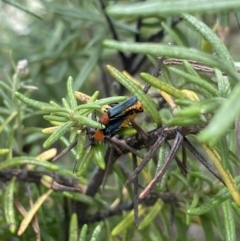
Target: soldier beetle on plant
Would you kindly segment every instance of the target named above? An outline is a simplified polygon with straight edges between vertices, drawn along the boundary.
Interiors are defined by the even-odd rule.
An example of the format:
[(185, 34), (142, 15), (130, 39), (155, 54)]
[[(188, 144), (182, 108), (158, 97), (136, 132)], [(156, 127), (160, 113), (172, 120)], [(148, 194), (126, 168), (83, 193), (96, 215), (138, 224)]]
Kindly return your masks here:
[(137, 113), (143, 112), (143, 106), (142, 104), (135, 95), (127, 100), (114, 106), (107, 110), (107, 112), (103, 114), (101, 118), (99, 120), (100, 123), (104, 124), (107, 128), (100, 130), (99, 129), (93, 134), (93, 139), (98, 142), (103, 140), (106, 135), (110, 136), (123, 127), (129, 126), (131, 122), (135, 119)]

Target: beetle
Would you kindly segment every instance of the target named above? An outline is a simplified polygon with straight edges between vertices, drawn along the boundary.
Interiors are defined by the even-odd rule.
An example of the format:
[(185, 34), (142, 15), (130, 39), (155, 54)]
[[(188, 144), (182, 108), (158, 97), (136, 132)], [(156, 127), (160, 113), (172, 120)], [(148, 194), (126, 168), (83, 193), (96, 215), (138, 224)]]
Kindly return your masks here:
[(134, 106), (134, 105), (138, 100), (136, 96), (134, 96), (125, 101), (114, 106), (107, 111), (107, 116), (108, 114), (109, 119), (114, 118), (119, 115), (126, 113), (129, 108), (133, 106)]
[(103, 114), (99, 120), (99, 122), (105, 125), (108, 125), (109, 122), (114, 119), (118, 119), (123, 116), (123, 117), (128, 113), (133, 110), (135, 111), (135, 113), (143, 112), (143, 106), (141, 102), (139, 101), (138, 100), (136, 96), (134, 96), (121, 103), (115, 105), (109, 109)]
[(111, 119), (110, 118), (108, 123), (104, 129), (98, 129), (93, 135), (93, 139), (98, 142), (103, 140), (105, 136), (111, 136), (123, 127), (129, 126), (130, 125), (132, 120), (134, 120), (138, 112), (136, 110), (132, 109), (127, 112), (123, 114), (119, 115), (114, 118)]
[(123, 127), (129, 126), (130, 125), (132, 120), (134, 120), (138, 112), (143, 112), (143, 107), (142, 103), (138, 100), (136, 96), (133, 96), (123, 102), (115, 105), (109, 109), (100, 117), (99, 122), (105, 125), (105, 128), (100, 130), (100, 129), (96, 130), (96, 132), (92, 135), (94, 141), (98, 142), (103, 140), (105, 136), (110, 136), (112, 135)]

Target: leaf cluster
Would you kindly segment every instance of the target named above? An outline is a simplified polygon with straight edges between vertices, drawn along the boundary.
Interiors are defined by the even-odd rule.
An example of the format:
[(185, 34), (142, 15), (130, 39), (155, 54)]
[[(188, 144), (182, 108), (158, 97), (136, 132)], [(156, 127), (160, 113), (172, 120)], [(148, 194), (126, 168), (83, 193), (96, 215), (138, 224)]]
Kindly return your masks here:
[[(194, 230), (203, 230), (204, 240), (238, 240), (240, 207), (239, 155), (240, 145), (239, 122), (240, 106), (238, 102), (240, 91), (240, 78), (238, 64), (240, 54), (235, 36), (240, 27), (240, 0), (226, 0), (210, 1), (205, 0), (111, 1), (98, 0), (84, 1), (36, 1), (39, 5), (32, 4), (28, 1), (15, 1), (3, 0), (1, 8), (3, 14), (1, 25), (3, 32), (0, 42), (0, 66), (3, 71), (0, 75), (0, 178), (3, 182), (1, 192), (2, 200), (1, 239), (32, 240), (166, 240), (198, 240)], [(126, 99), (125, 95), (130, 96), (135, 95), (144, 107), (144, 114), (137, 115), (135, 130), (124, 128), (113, 137), (106, 138), (106, 142), (92, 145), (92, 131), (106, 128), (95, 117), (111, 106)], [(140, 170), (137, 181), (132, 179), (134, 185), (125, 185), (132, 173), (148, 157), (148, 166)], [(59, 151), (69, 146), (72, 150), (56, 163), (49, 162)], [(199, 158), (211, 164), (210, 173), (198, 162)], [(183, 137), (183, 144), (174, 149), (179, 132)], [(219, 176), (225, 186), (211, 174), (212, 167)], [(191, 143), (195, 151), (186, 151), (187, 143)], [(73, 172), (74, 164), (77, 159), (77, 176)], [(18, 24), (18, 28), (9, 19), (10, 14)], [(145, 84), (152, 87), (146, 95)], [(162, 67), (155, 73), (152, 66)], [(165, 161), (174, 153), (171, 159), (168, 166)], [(164, 170), (160, 181), (156, 178)], [(79, 95), (83, 103), (79, 104)], [(148, 187), (154, 180), (154, 186)]]

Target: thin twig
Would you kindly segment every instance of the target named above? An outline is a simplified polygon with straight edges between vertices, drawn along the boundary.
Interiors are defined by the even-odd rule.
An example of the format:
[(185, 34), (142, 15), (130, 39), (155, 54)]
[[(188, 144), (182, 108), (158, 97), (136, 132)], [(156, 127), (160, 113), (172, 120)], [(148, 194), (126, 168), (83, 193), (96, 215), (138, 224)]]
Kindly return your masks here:
[(147, 186), (144, 190), (140, 195), (140, 198), (144, 198), (148, 195), (155, 185), (162, 177), (166, 171), (169, 166), (176, 155), (177, 151), (178, 151), (181, 144), (182, 144), (183, 136), (179, 133), (177, 131), (176, 136), (176, 137), (173, 144), (168, 156), (165, 161), (161, 169), (154, 178)]
[[(118, 215), (122, 214), (123, 211), (128, 211), (133, 210), (133, 205), (134, 207), (133, 201), (132, 203), (126, 202), (128, 203), (122, 203), (112, 209), (113, 208), (100, 212), (99, 212), (93, 215), (89, 215), (85, 217), (83, 215), (82, 218), (80, 221), (81, 225), (83, 223), (89, 223), (98, 222), (107, 218)], [(178, 199), (180, 199), (178, 194), (178, 197), (176, 197), (176, 195), (172, 193), (162, 193), (158, 194), (154, 194), (150, 195), (144, 199), (139, 200), (139, 203), (145, 206), (153, 206), (158, 199), (160, 199), (167, 204), (174, 203), (177, 205)]]
[(127, 150), (132, 153), (141, 158), (143, 158), (143, 155), (133, 148), (120, 140), (114, 137), (106, 139), (108, 140), (110, 144), (114, 144), (114, 146), (116, 146), (121, 150), (120, 148)]
[[(165, 57), (158, 57), (157, 59), (157, 63), (152, 74), (154, 77), (159, 77), (157, 76), (161, 75), (161, 70), (164, 58)], [(148, 92), (151, 87), (151, 85), (150, 84), (146, 84), (144, 87), (143, 92), (146, 93)]]
[(210, 172), (225, 185), (226, 185), (224, 181), (221, 177), (214, 169), (211, 165), (211, 164), (207, 162), (207, 161), (197, 150), (188, 140), (186, 137), (185, 138), (184, 136), (183, 143), (192, 153)]
[(75, 141), (68, 146), (62, 151), (52, 159), (52, 162), (54, 162), (61, 158), (63, 156), (74, 147), (75, 147), (77, 143), (77, 139), (75, 140), (73, 140)]
[(134, 170), (132, 174), (128, 179), (125, 185), (127, 185), (131, 183), (137, 176), (142, 170), (150, 160), (157, 150), (161, 144), (165, 141), (166, 137), (164, 134), (157, 139), (155, 143), (144, 158), (143, 159), (139, 166)]
[[(13, 169), (8, 169), (0, 171), (0, 181), (5, 182), (9, 181), (13, 177), (15, 176), (17, 181), (23, 182), (34, 183), (38, 184), (41, 183), (41, 180), (43, 176), (48, 176), (52, 178), (53, 182), (57, 183), (62, 186), (62, 188), (56, 187), (57, 189), (62, 191), (72, 189), (69, 191), (73, 191), (78, 192), (83, 189), (83, 185), (79, 184), (79, 180), (75, 177), (71, 177), (67, 178), (66, 177), (56, 173), (50, 172), (31, 171), (24, 169), (19, 169), (11, 168)], [(55, 186), (50, 187), (54, 190)]]

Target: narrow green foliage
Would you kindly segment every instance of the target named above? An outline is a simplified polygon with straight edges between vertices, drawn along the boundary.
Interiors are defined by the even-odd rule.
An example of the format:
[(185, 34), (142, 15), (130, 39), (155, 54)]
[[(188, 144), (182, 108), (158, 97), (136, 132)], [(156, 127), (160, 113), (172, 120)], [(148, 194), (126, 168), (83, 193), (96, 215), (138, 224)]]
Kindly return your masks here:
[(82, 155), (83, 155), (85, 147), (86, 135), (86, 133), (82, 131), (81, 132), (78, 136), (77, 144), (76, 149), (76, 159), (79, 160)]
[(73, 116), (73, 120), (76, 122), (79, 127), (81, 127), (85, 125), (90, 127), (99, 129), (103, 129), (105, 127), (102, 124), (87, 117), (82, 115), (77, 114)]
[(77, 241), (87, 241), (86, 238), (86, 236), (88, 228), (87, 224), (84, 224), (82, 227), (79, 237), (79, 240)]
[[(78, 75), (76, 76), (74, 84), (74, 89), (80, 89), (83, 84), (86, 80), (89, 75), (93, 70), (97, 64), (101, 55), (100, 54), (102, 49), (101, 42), (102, 39), (100, 38), (98, 42), (98, 45), (99, 46), (95, 47), (95, 51), (93, 51), (90, 55), (88, 59), (82, 67)], [(94, 15), (93, 13), (92, 15)]]
[(239, 218), (240, 216), (240, 209), (235, 202), (232, 202), (231, 205), (233, 209), (238, 216)]
[[(13, 1), (5, 0), (0, 4), (4, 14), (1, 19), (2, 35), (0, 42), (0, 64), (2, 68), (0, 80), (0, 173), (3, 183), (3, 190), (0, 194), (3, 208), (0, 220), (0, 239), (8, 239), (31, 240), (34, 234), (36, 240), (100, 241), (133, 240), (159, 241), (172, 240), (192, 240), (197, 238), (189, 231), (196, 227), (203, 231), (204, 239), (208, 241), (225, 240), (237, 241), (240, 212), (239, 203), (240, 178), (239, 174), (240, 162), (240, 114), (239, 99), (240, 93), (239, 48), (236, 35), (240, 21), (240, 0), (210, 0), (106, 1), (102, 0), (82, 1), (41, 1), (41, 11), (27, 1), (17, 4)], [(151, 151), (157, 137), (167, 136), (165, 142), (156, 150), (148, 164), (148, 170), (142, 170), (138, 177), (139, 194), (156, 176), (169, 156), (173, 161), (153, 191), (143, 200), (139, 200), (138, 209), (139, 220), (135, 220), (132, 205), (137, 189), (124, 185), (133, 167), (128, 148), (111, 141), (111, 137), (129, 145), (144, 156)], [(143, 105), (144, 112), (136, 116), (139, 128), (129, 121), (135, 115), (134, 110), (107, 119), (108, 110), (116, 104), (124, 101), (134, 95)], [(194, 160), (200, 153), (208, 162), (210, 157), (226, 184), (227, 188), (203, 167), (202, 163)], [(96, 130), (114, 127), (123, 120), (130, 125), (111, 133), (105, 132), (106, 138), (98, 144), (94, 139)], [(181, 133), (194, 147), (197, 153), (183, 146), (172, 157), (175, 134)], [(70, 211), (66, 220), (66, 229), (60, 229), (63, 212), (66, 208)], [(14, 19), (21, 24), (16, 28), (8, 18), (15, 11)], [(42, 142), (47, 149), (58, 141), (57, 147), (42, 151)], [(42, 194), (41, 184), (50, 189), (46, 194)], [(54, 165), (49, 161), (55, 156), (58, 163)], [(146, 94), (143, 89), (146, 83), (150, 88)], [(22, 213), (14, 216), (15, 208)], [(97, 121), (99, 116), (103, 121), (105, 125)], [(137, 158), (138, 166), (142, 158)], [(27, 189), (27, 196), (22, 193)], [(45, 212), (50, 217), (45, 219)], [(208, 147), (213, 144), (214, 150)]]
[(105, 170), (106, 166), (103, 154), (103, 149), (101, 144), (97, 144), (93, 147), (92, 148), (93, 153), (94, 151), (94, 155), (96, 162), (100, 169)]
[(34, 108), (42, 110), (45, 108), (51, 108), (51, 105), (50, 105), (46, 103), (34, 100), (29, 98), (18, 92), (15, 92), (15, 96), (24, 103)]
[(206, 121), (204, 119), (198, 118), (191, 118), (179, 117), (175, 117), (171, 119), (166, 123), (172, 126), (189, 126), (198, 125), (202, 125), (206, 124)]
[(52, 107), (54, 106), (47, 107), (49, 106), (43, 106), (41, 109), (41, 110), (52, 113), (58, 112), (62, 112), (67, 114), (69, 115), (71, 114), (71, 110), (69, 109), (64, 108), (56, 106)]
[(106, 105), (116, 103), (125, 101), (127, 98), (128, 97), (122, 96), (112, 96), (114, 97), (109, 97), (101, 99), (96, 101), (95, 103), (100, 105), (103, 106), (101, 105)]
[(77, 214), (75, 213), (73, 213), (71, 217), (69, 229), (69, 236), (68, 241), (78, 241), (78, 223)]
[(51, 101), (49, 102), (51, 106), (58, 108), (60, 107), (61, 109), (61, 106), (55, 102), (53, 101)]
[(108, 72), (117, 80), (136, 96), (143, 105), (145, 110), (150, 114), (153, 119), (155, 123), (159, 126), (161, 125), (161, 119), (156, 108), (156, 106), (150, 97), (147, 96), (142, 90), (142, 89), (126, 77), (126, 76), (116, 69), (109, 65), (107, 67)]
[(77, 106), (77, 102), (76, 98), (74, 94), (73, 87), (73, 81), (72, 77), (69, 77), (67, 81), (67, 90), (69, 101), (70, 107), (73, 111)]
[[(201, 215), (208, 212), (212, 209), (213, 209), (217, 206), (225, 201), (231, 197), (231, 195), (226, 187), (224, 187), (216, 194), (199, 207), (198, 207), (191, 209), (188, 210), (188, 214), (193, 215)], [(237, 177), (235, 180), (236, 183), (238, 188), (240, 188), (240, 177)]]
[(210, 146), (214, 146), (219, 140), (227, 131), (230, 126), (233, 125), (236, 119), (240, 114), (240, 105), (236, 104), (238, 101), (240, 94), (240, 84), (238, 84), (231, 93), (231, 94), (212, 119), (208, 126), (198, 135), (198, 138), (200, 142), (208, 143)]
[(77, 176), (81, 176), (85, 174), (84, 173), (88, 170), (87, 169), (90, 164), (90, 163), (92, 160), (94, 153), (91, 149), (92, 148), (88, 148), (85, 152), (81, 159), (77, 168), (76, 173)]
[(62, 98), (62, 103), (64, 108), (65, 107), (66, 109), (70, 109), (70, 105), (66, 99), (64, 98)]
[(229, 94), (230, 90), (230, 84), (226, 76), (225, 77), (223, 76), (221, 71), (217, 69), (215, 69), (215, 72), (217, 80), (218, 85), (218, 89), (220, 96), (225, 97)]
[(6, 148), (1, 148), (0, 151), (0, 156), (3, 156), (8, 154), (10, 150)]
[(212, 209), (211, 212), (213, 213), (212, 218), (213, 216), (213, 221), (218, 231), (218, 234), (221, 239), (224, 240), (224, 226), (222, 220), (222, 213), (220, 213), (218, 209)]
[(90, 96), (89, 103), (95, 102), (99, 96), (99, 91), (95, 91), (91, 97)]
[(159, 213), (161, 210), (163, 206), (163, 202), (160, 200), (158, 200), (152, 207), (148, 214), (145, 216), (141, 222), (138, 227), (139, 230), (143, 229), (148, 226), (152, 221), (153, 223), (153, 221), (158, 214), (159, 216)]
[(202, 88), (207, 91), (212, 95), (215, 96), (219, 96), (219, 92), (213, 86), (202, 79), (203, 78), (198, 77), (188, 74), (183, 71), (180, 70), (173, 67), (169, 67), (168, 69), (172, 72), (178, 75), (179, 76), (183, 77), (188, 82), (196, 84), (198, 87)]
[(175, 43), (179, 46), (184, 46), (184, 44), (180, 37), (173, 31), (175, 30), (172, 30), (172, 28), (163, 22), (161, 22), (162, 27), (163, 27), (172, 38)]
[(175, 98), (183, 99), (187, 99), (188, 97), (178, 89), (174, 88), (173, 86), (168, 84), (160, 79), (157, 78), (149, 74), (145, 73), (141, 73), (140, 75), (143, 80), (160, 90), (163, 91), (172, 96)]
[(2, 124), (1, 122), (0, 129), (0, 134), (3, 130), (7, 125), (9, 123), (13, 120), (15, 119), (18, 114), (19, 113), (15, 111), (11, 113), (6, 119)]
[(4, 212), (7, 224), (11, 233), (15, 233), (17, 226), (15, 217), (14, 202), (14, 194), (15, 182), (16, 178), (14, 176), (8, 184), (5, 192), (4, 199)]
[(209, 186), (212, 191), (214, 187), (212, 181), (209, 177), (205, 175), (200, 172), (196, 171), (188, 171), (189, 175), (190, 175), (196, 178), (201, 179), (201, 180), (206, 182)]
[(176, 104), (182, 107), (188, 107), (192, 105), (192, 103), (193, 105), (195, 101), (184, 99), (176, 99), (175, 102)]
[(231, 166), (229, 160), (229, 149), (227, 147), (227, 142), (226, 137), (222, 137), (218, 144), (218, 152), (221, 157), (222, 166), (226, 169), (230, 171), (230, 173), (232, 173)]
[(74, 122), (73, 121), (69, 121), (65, 123), (58, 127), (54, 133), (49, 136), (47, 140), (43, 143), (44, 148), (48, 148), (62, 136), (74, 125)]
[(101, 105), (95, 103), (92, 103), (88, 104), (84, 104), (77, 106), (74, 110), (74, 111), (78, 111), (86, 109), (91, 110), (97, 110), (101, 108)]
[(67, 122), (68, 120), (68, 118), (67, 117), (59, 116), (49, 115), (45, 115), (42, 117), (46, 120), (51, 121), (63, 122)]
[[(133, 210), (125, 216), (120, 223), (116, 224), (118, 225), (114, 227), (111, 233), (114, 237), (115, 236), (119, 234), (128, 228), (131, 228), (132, 224), (133, 226), (134, 221), (134, 217)], [(139, 206), (139, 213), (138, 211), (139, 217), (143, 215), (145, 211), (145, 208), (141, 206)]]
[(79, 128), (77, 127), (73, 128), (72, 127), (69, 138), (69, 142), (72, 143), (74, 142), (79, 131)]
[(26, 6), (14, 1), (6, 0), (4, 0), (2, 1), (8, 4), (13, 6), (14, 7), (15, 7), (20, 10), (28, 14), (33, 16), (34, 18), (38, 18), (39, 20), (43, 20), (43, 18), (32, 11), (31, 11), (27, 8), (26, 7)]
[(189, 209), (193, 209), (194, 208), (198, 205), (199, 201), (199, 197), (197, 193), (194, 193), (193, 196), (193, 198), (190, 206)]
[(214, 98), (210, 99), (201, 101), (194, 102), (191, 106), (181, 109), (178, 109), (174, 110), (174, 114), (179, 117), (188, 117), (192, 118), (198, 116), (202, 115), (200, 114), (205, 114), (216, 111), (220, 105), (224, 103), (224, 99), (220, 98)]
[(190, 1), (186, 0), (181, 0), (177, 1), (171, 0), (166, 1), (154, 1), (137, 3), (117, 4), (112, 5), (107, 8), (107, 11), (110, 15), (120, 17), (136, 17), (143, 16), (147, 17), (167, 15), (167, 16), (172, 15), (177, 15), (182, 12), (195, 13), (202, 13), (211, 12), (226, 11), (236, 9), (240, 9), (240, 4), (238, 0), (230, 0), (226, 2), (225, 0), (212, 1), (204, 0), (198, 1), (200, 0), (194, 0)]
[(205, 237), (205, 239), (206, 241), (210, 241), (215, 240), (215, 237), (213, 228), (212, 223), (209, 219), (209, 218), (203, 215), (202, 217), (201, 215), (201, 222), (203, 229)]
[(102, 228), (103, 224), (101, 223), (97, 225), (92, 234), (90, 241), (99, 241), (100, 239), (100, 235)]
[(76, 201), (81, 202), (83, 203), (94, 207), (94, 206), (98, 206), (101, 207), (101, 205), (95, 201), (95, 199), (91, 197), (81, 193), (75, 193), (64, 191), (63, 194), (64, 196)]
[(192, 26), (206, 39), (211, 43), (211, 45), (219, 58), (222, 62), (227, 64), (232, 71), (236, 70), (235, 69), (234, 63), (226, 47), (213, 31), (205, 24), (201, 21), (194, 17), (188, 14), (183, 13), (183, 14), (179, 15)]
[(231, 77), (233, 81), (238, 82), (240, 81), (240, 78), (236, 71), (232, 71), (226, 64), (221, 62), (217, 57), (210, 55), (198, 50), (181, 47), (173, 46), (169, 46), (161, 44), (149, 43), (139, 43), (121, 42), (113, 40), (106, 40), (102, 43), (108, 48), (112, 48), (117, 50), (126, 51), (130, 51), (134, 53), (150, 54), (154, 56), (168, 56), (174, 58), (199, 61), (211, 67), (215, 67), (227, 73)]
[[(164, 164), (165, 160), (169, 153), (169, 149), (167, 143), (165, 142), (159, 147), (158, 156), (158, 160), (156, 170), (155, 177), (157, 174), (161, 169)], [(164, 190), (166, 187), (169, 171), (167, 170), (165, 174), (164, 174), (162, 178), (159, 182), (158, 185), (158, 187), (160, 190)]]
[(17, 167), (25, 164), (29, 164), (38, 166), (42, 166), (52, 171), (58, 171), (59, 169), (59, 167), (55, 165), (45, 161), (40, 160), (36, 158), (27, 156), (23, 156), (19, 157), (15, 157), (9, 160), (4, 161), (0, 163), (0, 170), (1, 170), (13, 167)]
[(234, 216), (233, 210), (230, 203), (230, 200), (226, 200), (222, 205), (224, 218), (225, 228), (225, 241), (229, 241), (236, 240), (236, 229), (235, 225)]

